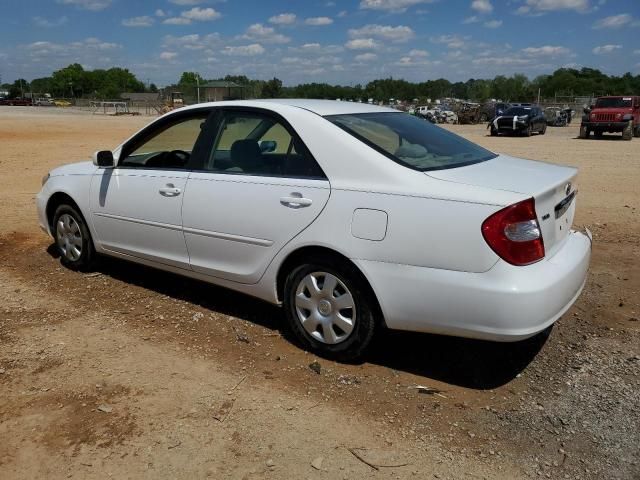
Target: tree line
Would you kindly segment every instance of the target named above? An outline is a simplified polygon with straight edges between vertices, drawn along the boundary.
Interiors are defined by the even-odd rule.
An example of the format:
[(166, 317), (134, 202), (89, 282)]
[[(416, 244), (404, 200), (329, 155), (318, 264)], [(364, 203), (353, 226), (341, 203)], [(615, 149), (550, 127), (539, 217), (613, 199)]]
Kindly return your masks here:
[[(423, 82), (411, 82), (401, 79), (390, 78), (373, 80), (365, 85), (333, 85), (326, 83), (308, 83), (285, 87), (280, 79), (261, 80), (235, 75), (206, 79), (196, 72), (183, 72), (177, 83), (165, 87), (165, 91), (182, 91), (190, 101), (196, 100), (196, 85), (219, 80), (230, 81), (242, 86), (244, 98), (298, 98), (343, 99), (385, 101), (392, 99), (407, 101), (417, 99), (421, 102), (431, 99), (450, 97), (472, 100), (482, 102), (493, 98), (508, 101), (534, 101), (540, 93), (541, 98), (552, 98), (556, 96), (588, 96), (640, 94), (640, 75), (625, 74), (620, 76), (608, 75), (596, 69), (586, 67), (581, 69), (561, 68), (548, 75), (541, 75), (531, 79), (521, 73), (510, 76), (499, 75), (491, 79), (470, 79), (465, 82), (451, 82), (446, 79), (427, 80)], [(125, 92), (158, 92), (158, 87), (153, 84), (146, 85), (135, 77), (129, 70), (117, 67), (108, 69), (86, 70), (79, 64), (73, 64), (55, 72), (49, 77), (35, 79), (30, 82), (20, 79), (11, 84), (2, 85), (13, 97), (20, 96), (25, 92), (49, 93), (55, 97), (66, 97), (104, 99), (115, 99)]]

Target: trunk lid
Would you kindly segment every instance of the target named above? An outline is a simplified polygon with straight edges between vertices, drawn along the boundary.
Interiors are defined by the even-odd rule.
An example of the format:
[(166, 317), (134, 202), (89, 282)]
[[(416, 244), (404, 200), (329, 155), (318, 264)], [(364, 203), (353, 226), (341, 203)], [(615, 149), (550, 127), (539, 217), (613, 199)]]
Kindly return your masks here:
[(569, 233), (574, 219), (576, 190), (575, 183), (577, 168), (556, 165), (544, 162), (520, 159), (504, 155), (500, 155), (494, 159), (469, 166), (425, 172), (430, 176), (442, 180), (523, 194), (523, 199), (533, 197), (536, 205), (536, 212), (541, 229), (547, 258), (551, 257)]

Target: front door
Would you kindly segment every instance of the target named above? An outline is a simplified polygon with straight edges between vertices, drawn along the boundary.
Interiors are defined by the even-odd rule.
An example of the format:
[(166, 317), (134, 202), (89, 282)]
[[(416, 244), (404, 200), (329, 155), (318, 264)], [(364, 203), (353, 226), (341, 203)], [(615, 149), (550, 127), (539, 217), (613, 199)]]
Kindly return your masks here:
[(151, 125), (123, 147), (118, 163), (115, 168), (101, 168), (94, 175), (91, 192), (91, 216), (97, 235), (97, 242), (106, 250), (149, 260), (168, 265), (189, 269), (189, 259), (182, 228), (181, 210), (188, 176), (196, 152), (194, 146), (201, 133), (201, 125), (206, 121), (207, 113), (201, 111), (170, 116)]
[(217, 127), (211, 134), (215, 136), (211, 152), (199, 171), (194, 171), (189, 178), (183, 206), (183, 228), (193, 270), (206, 274), (242, 283), (256, 283), (279, 250), (312, 222), (322, 210), (329, 197), (330, 185), (321, 169), (290, 126), (282, 119), (262, 110), (234, 110), (219, 112)]

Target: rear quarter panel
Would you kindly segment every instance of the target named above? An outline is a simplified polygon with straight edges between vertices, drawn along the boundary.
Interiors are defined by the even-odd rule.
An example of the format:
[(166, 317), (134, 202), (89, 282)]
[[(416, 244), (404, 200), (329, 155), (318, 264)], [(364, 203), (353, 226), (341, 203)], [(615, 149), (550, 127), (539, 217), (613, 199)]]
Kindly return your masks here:
[[(287, 251), (306, 245), (321, 245), (337, 250), (349, 258), (470, 272), (483, 272), (489, 270), (499, 259), (485, 242), (481, 233), (481, 223), (500, 207), (431, 198), (338, 190), (332, 190), (331, 197), (319, 218), (287, 246)], [(368, 209), (386, 212), (388, 220), (385, 237), (381, 240), (368, 240), (356, 237), (352, 231), (352, 220), (356, 209)]]

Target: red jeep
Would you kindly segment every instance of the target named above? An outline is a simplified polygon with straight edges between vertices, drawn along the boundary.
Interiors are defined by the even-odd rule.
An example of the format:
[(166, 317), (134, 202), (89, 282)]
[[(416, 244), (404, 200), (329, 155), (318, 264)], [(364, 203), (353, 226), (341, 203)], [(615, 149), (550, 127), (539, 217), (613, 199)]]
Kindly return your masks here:
[(580, 130), (580, 138), (588, 138), (592, 131), (597, 139), (605, 132), (622, 132), (622, 136), (624, 140), (631, 140), (633, 136), (640, 137), (640, 96), (608, 96), (604, 97), (599, 97), (591, 108), (585, 108)]

